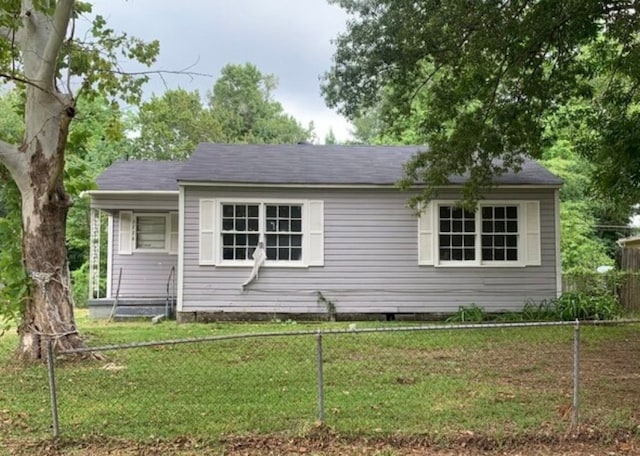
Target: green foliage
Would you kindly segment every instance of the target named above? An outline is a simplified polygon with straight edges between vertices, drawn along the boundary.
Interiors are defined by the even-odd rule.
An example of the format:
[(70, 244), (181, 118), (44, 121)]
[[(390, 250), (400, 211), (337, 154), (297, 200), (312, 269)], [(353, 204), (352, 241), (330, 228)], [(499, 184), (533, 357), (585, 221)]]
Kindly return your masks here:
[(0, 278), (0, 336), (17, 320), (28, 291), (28, 281), (22, 263), (22, 225), (20, 215), (20, 196), (15, 184), (9, 180), (5, 169), (0, 168), (0, 269), (1, 273)]
[(204, 104), (198, 92), (189, 92), (182, 89), (170, 90), (142, 104), (130, 128), (139, 133), (128, 156), (138, 159), (186, 159), (200, 142), (241, 143), (295, 143), (312, 139), (313, 128), (304, 129), (293, 117), (286, 114), (281, 104), (273, 99), (273, 92), (278, 85), (274, 76), (261, 73), (253, 64), (225, 66), (208, 97), (208, 103)]
[(468, 322), (482, 322), (488, 320), (489, 318), (484, 308), (480, 307), (475, 304), (471, 304), (470, 306), (460, 306), (458, 311), (450, 316), (445, 320), (448, 322), (457, 322), (461, 323)]
[(296, 143), (311, 139), (312, 128), (305, 129), (291, 116), (285, 113), (281, 104), (273, 99), (273, 92), (277, 87), (277, 81), (274, 75), (261, 73), (254, 65), (248, 63), (243, 65), (226, 65), (221, 72), (221, 76), (214, 85), (213, 89), (208, 95), (208, 103), (212, 116), (220, 126), (226, 142), (245, 143)]
[(450, 176), (468, 173), (469, 179), (464, 189), (465, 200), (473, 203), (493, 178), (509, 169), (518, 169), (522, 152), (539, 159), (551, 140), (545, 133), (547, 116), (579, 101), (585, 101), (569, 120), (580, 127), (583, 133), (577, 137), (580, 153), (595, 165), (592, 176), (601, 194), (630, 205), (640, 200), (640, 155), (637, 151), (640, 144), (639, 75), (640, 55), (637, 51), (637, 33), (640, 29), (636, 11), (625, 4), (586, 0), (555, 2), (483, 2), (422, 0), (414, 2), (387, 0), (333, 0), (352, 15), (346, 33), (338, 37), (333, 67), (324, 77), (323, 92), (328, 103), (352, 119), (359, 118), (383, 99), (385, 106), (382, 118), (396, 117), (400, 123), (415, 116), (414, 143), (429, 145), (429, 151), (419, 155), (407, 168), (406, 187), (415, 182), (426, 183), (424, 198), (429, 199)]

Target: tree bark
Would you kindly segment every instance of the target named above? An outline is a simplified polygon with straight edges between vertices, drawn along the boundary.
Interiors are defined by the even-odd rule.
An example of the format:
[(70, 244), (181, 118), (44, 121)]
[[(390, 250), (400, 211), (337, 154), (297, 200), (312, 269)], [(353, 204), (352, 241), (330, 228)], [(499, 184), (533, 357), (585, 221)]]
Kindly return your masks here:
[[(67, 258), (66, 243), (66, 220), (71, 201), (63, 186), (64, 151), (70, 122), (73, 116), (73, 109), (61, 103), (62, 94), (48, 94), (35, 88), (27, 88), (27, 98), (31, 97), (38, 109), (29, 113), (29, 103), (27, 103), (27, 119), (35, 121), (31, 124), (27, 123), (27, 140), (20, 150), (30, 159), (24, 176), (14, 176), (22, 195), (23, 248), (23, 262), (30, 281), (30, 287), (18, 331), (20, 338), (17, 356), (24, 361), (32, 361), (46, 358), (48, 340), (54, 342), (57, 351), (80, 347), (84, 344), (77, 331), (73, 310), (73, 302)], [(39, 125), (40, 129), (31, 128)]]
[(8, 168), (20, 191), (22, 199), (23, 251), (23, 263), (29, 279), (29, 289), (24, 305), (18, 330), (20, 339), (17, 354), (18, 358), (25, 361), (34, 361), (46, 358), (48, 341), (52, 341), (57, 351), (80, 347), (84, 345), (76, 329), (65, 239), (67, 214), (71, 203), (63, 184), (66, 142), (69, 132), (69, 125), (75, 113), (75, 102), (70, 94), (61, 93), (55, 85), (56, 71), (60, 50), (72, 12), (73, 0), (58, 0), (51, 15), (35, 7), (33, 0), (22, 0), (22, 26), (16, 35), (23, 59), (24, 78), (26, 82), (25, 135), (23, 144), (12, 152), (5, 147), (0, 149), (0, 159)]

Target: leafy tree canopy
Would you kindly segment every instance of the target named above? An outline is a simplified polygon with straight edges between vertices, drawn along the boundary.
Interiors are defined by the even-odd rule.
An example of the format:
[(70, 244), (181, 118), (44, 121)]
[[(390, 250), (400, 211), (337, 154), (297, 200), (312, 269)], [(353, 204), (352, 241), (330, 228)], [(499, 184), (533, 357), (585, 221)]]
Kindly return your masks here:
[(577, 100), (586, 100), (584, 107), (569, 120), (580, 124), (583, 135), (576, 141), (581, 154), (597, 165), (593, 170), (594, 183), (601, 193), (628, 203), (637, 201), (640, 193), (640, 112), (638, 105), (640, 78), (640, 18), (636, 2), (626, 1), (605, 2), (592, 0), (483, 2), (424, 0), (333, 0), (353, 15), (346, 33), (338, 37), (333, 67), (324, 77), (323, 92), (328, 104), (353, 119), (364, 113), (381, 99), (385, 99), (387, 108), (383, 115), (404, 119), (417, 110), (421, 113), (415, 137), (430, 148), (407, 167), (407, 182), (426, 181), (425, 198), (433, 196), (435, 187), (446, 183), (449, 175), (470, 172), (470, 179), (465, 188), (465, 199), (474, 201), (493, 176), (518, 167), (523, 153), (539, 159), (550, 138), (544, 136), (546, 116)]
[(303, 128), (297, 120), (284, 112), (282, 105), (274, 100), (273, 93), (277, 86), (276, 76), (261, 73), (253, 64), (237, 65), (230, 64), (225, 66), (204, 103), (197, 91), (189, 92), (183, 89), (169, 90), (143, 103), (131, 127), (139, 136), (134, 142), (130, 156), (139, 159), (186, 159), (200, 142), (248, 143), (295, 143), (312, 139), (313, 127)]

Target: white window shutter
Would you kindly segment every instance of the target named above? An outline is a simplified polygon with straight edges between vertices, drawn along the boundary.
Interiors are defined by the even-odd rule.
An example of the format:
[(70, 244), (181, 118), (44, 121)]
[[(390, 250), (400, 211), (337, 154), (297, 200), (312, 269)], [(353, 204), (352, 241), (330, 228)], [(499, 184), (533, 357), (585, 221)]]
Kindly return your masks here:
[(434, 265), (434, 227), (433, 204), (429, 203), (421, 210), (418, 222), (418, 265)]
[(133, 215), (132, 211), (119, 211), (119, 244), (118, 253), (121, 255), (131, 255), (132, 253), (134, 228), (133, 230)]
[(537, 266), (541, 265), (541, 252), (540, 229), (540, 205), (538, 201), (530, 201), (525, 203), (525, 265)]
[(170, 212), (168, 219), (168, 237), (167, 235), (168, 243), (168, 248), (169, 254), (178, 254), (178, 232), (179, 228), (178, 213), (176, 212)]
[(216, 201), (209, 199), (200, 199), (199, 222), (199, 265), (215, 265), (215, 249), (216, 245), (215, 232), (215, 226), (216, 222), (215, 218), (216, 210)]
[(321, 200), (308, 201), (307, 217), (308, 225), (308, 240), (307, 244), (308, 249), (307, 262), (308, 266), (324, 266), (324, 202)]

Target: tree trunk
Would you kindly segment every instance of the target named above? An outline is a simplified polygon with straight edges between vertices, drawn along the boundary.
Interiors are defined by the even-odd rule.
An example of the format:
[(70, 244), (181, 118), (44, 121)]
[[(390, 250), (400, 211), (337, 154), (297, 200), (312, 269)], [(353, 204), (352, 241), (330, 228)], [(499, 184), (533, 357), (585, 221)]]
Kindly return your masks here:
[[(82, 347), (83, 342), (77, 331), (73, 311), (73, 301), (67, 257), (65, 233), (67, 213), (71, 203), (63, 185), (64, 150), (73, 111), (62, 107), (58, 101), (49, 99), (45, 94), (39, 93), (33, 97), (39, 101), (39, 112), (48, 113), (47, 122), (35, 123), (51, 127), (38, 130), (22, 148), (30, 158), (26, 179), (16, 179), (22, 195), (23, 247), (24, 266), (30, 280), (30, 287), (18, 331), (20, 338), (17, 357), (25, 361), (34, 361), (46, 358), (48, 341), (53, 341), (56, 351)], [(51, 109), (44, 109), (47, 104)]]

